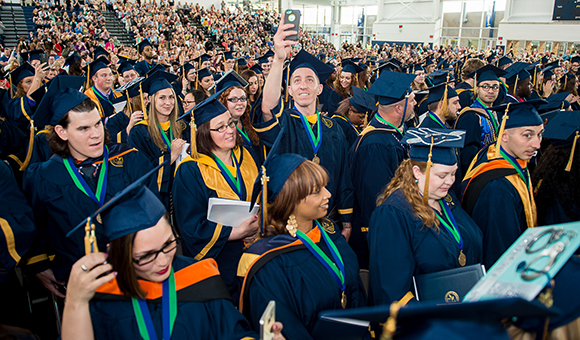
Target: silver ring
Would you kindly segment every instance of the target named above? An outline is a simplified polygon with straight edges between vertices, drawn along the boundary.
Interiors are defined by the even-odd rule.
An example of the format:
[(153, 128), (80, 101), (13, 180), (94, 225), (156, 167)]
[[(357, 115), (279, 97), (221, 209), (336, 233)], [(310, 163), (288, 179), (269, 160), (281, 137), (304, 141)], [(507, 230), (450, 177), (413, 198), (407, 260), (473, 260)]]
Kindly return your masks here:
[(82, 270), (86, 272), (88, 271), (88, 268), (83, 264), (82, 263), (81, 268)]

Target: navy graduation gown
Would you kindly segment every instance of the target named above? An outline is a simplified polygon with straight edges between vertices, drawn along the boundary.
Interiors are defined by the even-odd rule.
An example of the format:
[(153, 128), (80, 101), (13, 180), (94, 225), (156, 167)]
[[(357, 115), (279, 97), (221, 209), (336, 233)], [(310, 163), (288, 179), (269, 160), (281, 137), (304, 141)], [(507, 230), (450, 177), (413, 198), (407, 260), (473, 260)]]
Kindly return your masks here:
[[(458, 261), (460, 250), (455, 240), (447, 231), (441, 223), (438, 232), (424, 226), (422, 221), (413, 214), (411, 205), (407, 201), (401, 191), (397, 190), (386, 199), (373, 213), (370, 224), (368, 238), (370, 254), (369, 279), (369, 303), (376, 305), (387, 305), (404, 297), (413, 288), (412, 276), (417, 275), (437, 272), (460, 267)], [(481, 232), (475, 223), (461, 207), (460, 202), (451, 194), (444, 198), (448, 203), (456, 221), (458, 230), (463, 238), (463, 251), (467, 261), (466, 265), (480, 263), (482, 258), (482, 236)]]
[[(170, 197), (176, 163), (171, 164), (171, 154), (166, 151), (162, 151), (153, 141), (148, 130), (148, 121), (143, 120), (135, 124), (130, 133), (128, 139), (130, 144), (138, 150), (149, 159), (151, 163), (154, 167), (168, 160), (168, 161), (159, 171), (156, 177), (156, 181), (158, 185), (157, 189), (160, 194), (161, 199), (168, 211), (171, 209), (171, 199)], [(182, 132), (182, 139), (189, 140), (189, 129), (184, 121), (177, 122), (178, 127)]]
[[(175, 274), (177, 293), (177, 314), (171, 338), (176, 339), (198, 340), (213, 339), (258, 339), (259, 337), (251, 328), (247, 321), (232, 303), (223, 282), (220, 278), (216, 263), (212, 260), (197, 261), (192, 259), (180, 256), (175, 256), (172, 264)], [(96, 339), (141, 339), (131, 299), (122, 295), (112, 280), (98, 289), (96, 294), (90, 303), (90, 310), (94, 334)], [(163, 308), (161, 296), (155, 296), (151, 290), (146, 298), (148, 308), (158, 339), (162, 339), (163, 332), (162, 317)], [(147, 286), (160, 286), (161, 283), (146, 282)]]
[(337, 110), (340, 102), (343, 100), (338, 93), (328, 86), (329, 85), (324, 84), (322, 93), (319, 96), (319, 102), (321, 106), (320, 111), (325, 112), (329, 115), (327, 116), (332, 116)]
[(248, 100), (248, 105), (250, 105), (250, 121), (252, 124), (259, 123), (263, 122), (261, 110), (262, 98), (262, 92), (255, 101), (250, 103)]
[(504, 177), (491, 180), (484, 188), (481, 192), (474, 206), (471, 216), (480, 228), (483, 234), (483, 264), (489, 269), (499, 258), (528, 227), (526, 221), (526, 217), (522, 201), (517, 191), (509, 181)]
[(474, 91), (472, 86), (465, 82), (461, 82), (456, 85), (455, 89), (459, 96), (461, 107), (469, 107), (473, 103)]
[(34, 108), (30, 106), (30, 102), (25, 94), (22, 98), (14, 98), (9, 100), (7, 105), (6, 112), (8, 120), (12, 122), (15, 126), (27, 134), (29, 131), (29, 126), (31, 117), (33, 116)]
[[(57, 255), (52, 263), (55, 277), (60, 280), (67, 280), (72, 264), (85, 255), (84, 244), (84, 230), (80, 230), (67, 239), (66, 234), (98, 209), (99, 205), (76, 187), (72, 179), (65, 168), (62, 157), (54, 155), (47, 162), (31, 164), (25, 172), (24, 189), (35, 215), (36, 225), (40, 233), (37, 238), (41, 244), (34, 251), (33, 256), (40, 256), (35, 259), (46, 259), (46, 252), (50, 246), (44, 242), (49, 242)], [(118, 192), (122, 190), (153, 168), (146, 158), (140, 153), (124, 144), (111, 144), (109, 148), (109, 158), (106, 193), (105, 200), (109, 200)], [(105, 250), (108, 239), (97, 225), (96, 232), (99, 249)], [(36, 265), (37, 272), (48, 269), (48, 261), (43, 261)], [(158, 193), (154, 180), (150, 179), (148, 186), (154, 193)], [(82, 163), (90, 164), (100, 159), (89, 159)]]
[(48, 138), (48, 130), (40, 130), (36, 135), (34, 139), (34, 144), (31, 158), (30, 163), (40, 163), (48, 161), (53, 154), (50, 148)]
[[(329, 203), (329, 216), (334, 216), (338, 213), (342, 222), (350, 222), (352, 218), (352, 184), (347, 174), (348, 169), (347, 156), (348, 148), (346, 139), (341, 128), (332, 120), (321, 115), (319, 120), (322, 124), (322, 142), (317, 154), (320, 160), (320, 164), (329, 172), (329, 181), (326, 187), (332, 194)], [(254, 127), (259, 137), (265, 145), (271, 146), (283, 126), (285, 134), (281, 142), (281, 153), (296, 153), (310, 160), (315, 156), (309, 140), (308, 133), (305, 129), (298, 112), (293, 109), (281, 110), (280, 104), (271, 111), (275, 117), (261, 124), (255, 124)], [(316, 135), (318, 128), (315, 124), (313, 130)]]
[[(94, 86), (83, 92), (96, 103), (100, 116), (104, 118), (109, 117), (116, 113), (115, 108), (109, 100), (103, 98), (95, 92), (96, 88)], [(110, 94), (111, 98), (116, 98), (122, 95), (119, 93), (111, 92)]]
[(490, 119), (477, 113), (485, 111), (483, 109), (475, 108), (467, 108), (462, 110), (455, 124), (454, 129), (466, 131), (464, 146), (459, 152), (459, 164), (458, 164), (462, 174), (466, 173), (469, 166), (474, 158), (480, 150), (496, 142), (496, 132)]
[(136, 63), (134, 66), (135, 71), (142, 77), (145, 77), (148, 71), (152, 69), (156, 64), (154, 61), (151, 65), (144, 60), (141, 61)]
[(419, 126), (419, 127), (424, 128), (429, 128), (446, 129), (450, 129), (449, 124), (448, 126), (447, 122), (443, 122), (444, 126), (442, 127), (439, 121), (437, 121), (433, 118), (427, 113), (424, 119)]
[[(219, 224), (207, 220), (208, 200), (212, 197), (240, 200), (228, 184), (213, 159), (205, 155), (200, 155), (200, 159), (194, 160), (189, 156), (177, 167), (173, 187), (173, 199), (177, 226), (182, 238), (183, 254), (196, 259), (212, 258), (216, 260), (219, 266), (221, 274), (234, 300), (239, 291), (236, 275), (238, 262), (243, 253), (244, 245), (242, 240), (228, 241), (233, 227)], [(250, 201), (254, 182), (258, 174), (258, 168), (249, 151), (244, 148), (237, 148), (234, 152), (239, 163), (242, 181), (243, 200)]]
[(28, 144), (28, 133), (30, 132), (25, 133), (21, 130), (12, 122), (4, 118), (0, 118), (0, 159), (4, 160), (10, 155), (16, 155), (20, 159), (24, 159), (26, 156), (26, 148)]
[[(240, 274), (246, 274), (242, 299), (240, 308), (255, 329), (260, 329), (259, 320), (270, 300), (276, 300), (276, 320), (282, 322), (284, 326), (282, 333), (286, 339), (313, 339), (310, 335), (318, 318), (318, 313), (325, 310), (341, 309), (341, 291), (333, 276), (324, 266), (298, 239), (285, 234), (259, 240), (248, 249), (240, 262)], [(347, 308), (366, 307), (366, 299), (355, 255), (340, 232), (330, 220), (324, 219), (321, 224), (341, 254), (345, 268), (345, 280), (347, 300)], [(321, 237), (319, 229), (314, 227), (307, 235), (334, 261), (325, 241)], [(275, 257), (264, 256), (250, 266), (252, 262), (268, 251), (273, 252), (279, 251)], [(289, 253), (286, 248), (294, 247)]]
[(377, 199), (391, 180), (400, 164), (407, 156), (407, 150), (400, 142), (402, 136), (395, 130), (379, 122), (375, 116), (354, 144), (349, 153), (350, 174), (352, 179), (354, 190), (353, 230), (349, 242), (359, 259), (359, 267), (368, 269), (368, 255), (367, 234), (371, 215), (375, 208)]
[(354, 126), (343, 116), (338, 114), (331, 117), (335, 123), (341, 127), (347, 141), (347, 145), (349, 149), (350, 149), (360, 134), (360, 131)]
[(106, 121), (106, 127), (109, 132), (111, 139), (116, 143), (128, 143), (128, 135), (126, 130), (128, 125), (129, 125), (130, 119), (122, 110)]

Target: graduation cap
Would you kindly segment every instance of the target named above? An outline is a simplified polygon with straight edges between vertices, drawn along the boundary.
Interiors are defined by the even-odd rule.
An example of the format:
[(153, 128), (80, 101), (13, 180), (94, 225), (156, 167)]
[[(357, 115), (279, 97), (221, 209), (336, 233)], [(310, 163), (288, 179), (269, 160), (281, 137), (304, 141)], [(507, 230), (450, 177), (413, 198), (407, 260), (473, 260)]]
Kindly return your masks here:
[(374, 98), (365, 91), (357, 87), (353, 86), (352, 88), (353, 92), (353, 96), (348, 99), (350, 103), (358, 112), (362, 113), (366, 113), (376, 110), (376, 107), (374, 103)]
[(400, 67), (396, 64), (389, 61), (386, 62), (381, 64), (380, 65), (377, 69), (377, 73), (380, 77), (380, 74), (385, 71), (389, 71), (396, 72), (400, 71)]
[(519, 298), (510, 298), (508, 299), (498, 299), (474, 302), (442, 304), (430, 301), (403, 306), (398, 302), (388, 305), (340, 310), (323, 311), (319, 315), (319, 319), (350, 320), (357, 320), (384, 324), (383, 332), (392, 337), (398, 329), (396, 339), (443, 339), (447, 340), (464, 339), (509, 339), (502, 322), (506, 319), (514, 321), (527, 319), (551, 317), (558, 315), (559, 311), (555, 308), (548, 308), (535, 301), (530, 302)]
[(20, 66), (9, 73), (9, 80), (11, 84), (11, 85), (15, 86), (26, 77), (34, 76), (35, 72), (35, 71), (34, 67), (27, 62), (25, 62)]
[(119, 61), (123, 62), (121, 61), (128, 61), (132, 60), (131, 57), (119, 54), (117, 56), (119, 60)]
[(271, 50), (271, 49), (267, 49), (269, 50), (262, 56), (265, 57), (273, 57), (275, 55), (274, 51)]
[(314, 71), (314, 73), (318, 76), (320, 84), (324, 84), (328, 78), (334, 73), (335, 69), (330, 67), (324, 63), (314, 56), (302, 49), (298, 53), (295, 58), (291, 62), (289, 68), (289, 74), (287, 71), (287, 84), (290, 77), (297, 69), (304, 68), (308, 68)]
[(428, 88), (429, 92), (427, 99), (427, 105), (444, 100), (444, 106), (447, 106), (445, 102), (449, 99), (458, 96), (457, 92), (450, 86), (445, 82), (444, 83), (438, 84), (432, 87)]
[(568, 108), (570, 104), (566, 99), (571, 92), (560, 92), (551, 95), (546, 99), (547, 103), (542, 105), (538, 107), (538, 112), (541, 114), (554, 110), (564, 110)]
[(494, 60), (496, 56), (496, 54), (492, 52), (493, 53), (488, 54), (490, 55), (486, 58), (487, 63), (492, 63)]
[(493, 65), (486, 65), (482, 67), (467, 75), (468, 78), (474, 78), (474, 84), (477, 86), (480, 82), (487, 81), (499, 81), (499, 77), (501, 77), (507, 74), (507, 72)]
[(454, 77), (453, 76), (449, 71), (450, 70), (438, 70), (426, 76), (430, 78), (431, 83), (435, 86), (444, 83), (454, 83), (455, 81)]
[(549, 61), (549, 57), (546, 55), (544, 55), (541, 59), (541, 63), (544, 64), (548, 62)]
[(233, 70), (230, 70), (219, 79), (214, 85), (216, 92), (222, 92), (231, 87), (236, 86), (240, 86), (245, 88), (249, 83), (237, 73)]
[(203, 78), (213, 76), (213, 75), (209, 69), (209, 68), (206, 67), (199, 70), (198, 71), (196, 75), (198, 81), (201, 81)]
[(138, 50), (140, 54), (142, 53), (145, 47), (149, 46), (153, 47), (152, 46), (148, 39), (143, 39), (138, 45)]
[(82, 58), (82, 57), (79, 53), (75, 51), (76, 52), (71, 53), (67, 58), (64, 65), (70, 65), (74, 64), (74, 63)]
[(575, 74), (571, 72), (568, 72), (562, 76), (559, 81), (562, 86), (561, 88), (564, 89), (566, 89), (568, 82), (576, 78), (576, 76)]
[(384, 71), (368, 90), (368, 93), (373, 94), (377, 100), (377, 105), (388, 105), (396, 103), (400, 101), (405, 100), (403, 115), (401, 122), (405, 122), (405, 118), (408, 98), (411, 93), (411, 84), (417, 75), (388, 71)]
[(580, 111), (560, 111), (553, 119), (549, 121), (545, 128), (543, 136), (545, 138), (550, 139), (551, 144), (558, 146), (565, 146), (572, 145), (571, 153), (567, 164), (564, 171), (570, 172), (572, 165), (577, 142), (580, 137)]
[(434, 58), (430, 56), (431, 57), (427, 57), (425, 61), (425, 67), (430, 66), (428, 65), (436, 64), (436, 62)]
[(179, 77), (178, 76), (164, 71), (157, 70), (157, 71), (148, 76), (146, 79), (141, 82), (141, 86), (144, 92), (151, 96), (157, 92), (161, 90), (169, 88), (173, 88), (170, 83), (174, 81)]
[(282, 150), (282, 141), (285, 137), (285, 129), (282, 128), (264, 162), (254, 183), (251, 201), (250, 210), (252, 210), (261, 192), (261, 219), (260, 234), (263, 235), (264, 231), (264, 226), (268, 225), (267, 218), (267, 214), (268, 204), (274, 201), (277, 196), (290, 176), (298, 166), (308, 160), (300, 155), (292, 153), (285, 153), (285, 150)]
[(572, 56), (570, 60), (571, 63), (580, 63), (580, 56), (578, 55), (574, 55), (576, 56)]
[(194, 65), (189, 62), (186, 62), (182, 67), (182, 71), (183, 71), (182, 75), (185, 77), (188, 73), (190, 70), (195, 69)]
[(261, 56), (257, 58), (254, 59), (258, 61), (258, 64), (262, 64), (269, 63), (269, 60), (267, 55), (262, 55), (264, 56)]
[(40, 101), (33, 117), (36, 125), (42, 128), (47, 125), (56, 126), (66, 113), (90, 97), (80, 92), (84, 82), (84, 77), (64, 75), (57, 75), (48, 83), (46, 92)]
[(508, 67), (505, 71), (508, 73), (504, 76), (506, 79), (506, 84), (515, 84), (514, 88), (517, 87), (517, 83), (527, 79), (531, 76), (527, 69), (531, 64), (521, 62), (517, 62)]
[(402, 141), (410, 146), (409, 156), (412, 160), (426, 162), (426, 177), (423, 195), (424, 205), (428, 205), (429, 180), (431, 164), (455, 165), (457, 162), (456, 148), (463, 148), (465, 137), (465, 131), (461, 130), (438, 129), (432, 128), (419, 127), (410, 129), (406, 132)]
[(108, 68), (109, 62), (110, 64), (109, 60), (102, 56), (101, 56), (89, 64), (84, 67), (83, 69), (87, 74), (87, 79), (89, 79), (93, 76), (94, 76), (96, 72), (102, 69)]
[(319, 53), (318, 53), (316, 57), (320, 59), (321, 60), (325, 59), (326, 57), (327, 56), (323, 53), (321, 52)]
[(247, 66), (247, 62), (245, 57), (242, 57), (237, 59), (237, 65), (240, 66)]
[(341, 72), (351, 73), (351, 74), (355, 75), (365, 70), (353, 62), (349, 60), (341, 62), (342, 68)]
[(134, 67), (136, 60), (132, 60), (128, 61), (125, 61), (121, 62), (117, 68), (117, 73), (121, 75), (126, 71), (135, 70)]
[(422, 71), (425, 72), (425, 68), (423, 67), (421, 63), (417, 63), (409, 66), (409, 73), (414, 73), (418, 71)]
[(203, 62), (210, 61), (211, 56), (209, 54), (205, 53), (201, 55), (198, 58), (198, 60), (200, 64), (200, 66)]
[(227, 51), (223, 52), (224, 55), (224, 59), (227, 60), (236, 59), (233, 54), (235, 52), (233, 51)]
[(506, 65), (513, 63), (513, 60), (511, 59), (506, 55), (504, 55), (495, 62), (496, 66), (500, 68)]
[(148, 70), (145, 76), (146, 77), (148, 77), (154, 73), (159, 71), (164, 72), (166, 72), (167, 69), (165, 65), (161, 64), (155, 64), (152, 68)]
[(36, 49), (34, 50), (20, 53), (20, 55), (24, 61), (32, 62), (34, 60), (39, 60), (40, 62), (40, 55), (45, 53), (44, 52), (42, 49)]
[(97, 59), (101, 56), (108, 58), (109, 56), (109, 52), (106, 51), (103, 47), (99, 46), (97, 46), (91, 54), (93, 59)]
[(97, 247), (97, 242), (95, 234), (95, 225), (91, 222), (95, 220), (102, 220), (102, 228), (103, 232), (109, 241), (155, 226), (167, 211), (157, 196), (149, 190), (145, 183), (152, 175), (156, 174), (159, 169), (167, 163), (166, 161), (156, 167), (118, 193), (85, 220), (66, 234), (68, 238), (84, 226), (85, 226), (85, 253), (88, 254), (99, 251)]
[(548, 78), (554, 75), (554, 74), (553, 70), (561, 67), (558, 62), (559, 61), (557, 61), (546, 65), (542, 70), (542, 71), (544, 75), (544, 79)]
[(258, 64), (256, 64), (251, 67), (250, 66), (250, 70), (254, 71), (257, 74), (262, 74), (262, 67)]
[(439, 61), (436, 68), (439, 69), (447, 68), (449, 65), (449, 61), (448, 63), (447, 59), (443, 59)]

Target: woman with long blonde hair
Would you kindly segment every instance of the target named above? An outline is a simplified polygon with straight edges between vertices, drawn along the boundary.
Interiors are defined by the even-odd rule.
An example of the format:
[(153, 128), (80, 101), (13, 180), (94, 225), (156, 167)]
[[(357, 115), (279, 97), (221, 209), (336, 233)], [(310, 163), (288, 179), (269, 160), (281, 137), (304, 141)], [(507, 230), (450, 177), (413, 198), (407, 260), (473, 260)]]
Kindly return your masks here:
[(370, 254), (369, 271), (369, 301), (375, 305), (383, 305), (398, 301), (405, 303), (414, 298), (412, 291), (413, 276), (423, 274), (431, 273), (478, 263), (482, 260), (482, 233), (478, 226), (462, 208), (460, 202), (450, 190), (455, 180), (455, 173), (457, 169), (457, 160), (455, 148), (463, 146), (464, 131), (449, 131), (440, 129), (419, 128), (408, 130), (403, 141), (411, 144), (410, 159), (404, 160), (396, 171), (393, 178), (377, 201), (378, 206), (373, 213), (370, 221), (368, 238)]
[(158, 71), (146, 78), (140, 85), (140, 91), (148, 94), (150, 101), (149, 110), (143, 111), (145, 119), (135, 124), (129, 135), (129, 144), (135, 147), (149, 159), (154, 166), (167, 162), (158, 172), (157, 181), (161, 199), (167, 210), (171, 212), (171, 190), (176, 161), (181, 154), (188, 134), (187, 124), (182, 121), (177, 122), (179, 111), (176, 95), (170, 83), (178, 77), (166, 72)]

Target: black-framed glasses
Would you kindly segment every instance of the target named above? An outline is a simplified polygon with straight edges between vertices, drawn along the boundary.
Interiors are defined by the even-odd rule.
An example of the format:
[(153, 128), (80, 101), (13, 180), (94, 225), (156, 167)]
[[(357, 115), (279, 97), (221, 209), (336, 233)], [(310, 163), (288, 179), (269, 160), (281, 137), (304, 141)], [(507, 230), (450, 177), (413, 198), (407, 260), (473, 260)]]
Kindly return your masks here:
[(484, 91), (490, 91), (490, 90), (494, 92), (499, 90), (499, 85), (494, 85), (490, 86), (490, 85), (485, 84), (480, 86)]
[(166, 244), (161, 250), (155, 251), (148, 253), (137, 259), (133, 259), (133, 262), (140, 266), (143, 266), (151, 263), (156, 260), (159, 254), (159, 253), (164, 252), (162, 253), (167, 254), (176, 249), (177, 247), (179, 237), (176, 237), (171, 241)]
[(233, 98), (228, 98), (227, 101), (228, 101), (235, 104), (236, 103), (241, 102), (239, 101), (244, 102), (248, 101), (247, 100), (247, 97), (231, 97)]
[(231, 120), (227, 125), (223, 125), (218, 128), (214, 129), (209, 129), (210, 131), (214, 131), (220, 133), (224, 133), (228, 127), (234, 129), (236, 125), (236, 121), (235, 120)]

